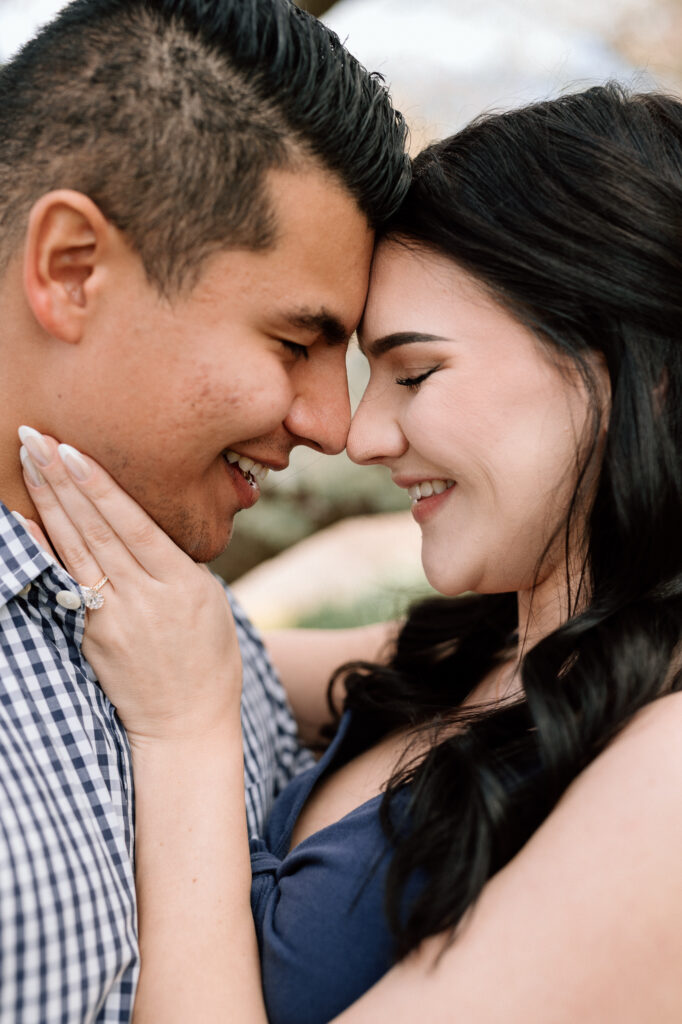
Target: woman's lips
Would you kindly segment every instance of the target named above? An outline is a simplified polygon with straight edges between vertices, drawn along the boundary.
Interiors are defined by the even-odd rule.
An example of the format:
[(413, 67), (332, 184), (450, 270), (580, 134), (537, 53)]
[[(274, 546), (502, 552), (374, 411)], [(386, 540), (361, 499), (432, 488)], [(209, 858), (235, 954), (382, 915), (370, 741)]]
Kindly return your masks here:
[(421, 498), (412, 502), (411, 511), (414, 519), (419, 523), (423, 523), (436, 513), (441, 506), (445, 504), (455, 491), (457, 485), (454, 483), (441, 493), (435, 493), (430, 496)]

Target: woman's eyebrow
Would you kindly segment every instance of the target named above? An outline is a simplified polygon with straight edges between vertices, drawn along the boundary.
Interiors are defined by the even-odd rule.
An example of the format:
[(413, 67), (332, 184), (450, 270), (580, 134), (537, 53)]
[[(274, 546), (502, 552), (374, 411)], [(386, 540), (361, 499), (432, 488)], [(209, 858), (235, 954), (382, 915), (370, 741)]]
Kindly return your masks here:
[(358, 340), (361, 351), (367, 356), (379, 357), (392, 349), (403, 345), (422, 342), (445, 341), (444, 337), (418, 332), (397, 332), (376, 339), (368, 344), (364, 344), (359, 333)]

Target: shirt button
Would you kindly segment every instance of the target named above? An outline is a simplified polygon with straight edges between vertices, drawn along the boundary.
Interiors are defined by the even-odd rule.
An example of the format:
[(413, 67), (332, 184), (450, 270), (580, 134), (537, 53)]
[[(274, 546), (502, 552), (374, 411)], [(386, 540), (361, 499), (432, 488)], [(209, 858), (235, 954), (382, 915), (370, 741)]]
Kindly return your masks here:
[(19, 591), (17, 596), (21, 597), (25, 597), (30, 592), (32, 584), (29, 582)]
[(57, 593), (56, 598), (57, 603), (62, 607), (69, 610), (78, 610), (81, 606), (81, 599), (79, 595), (69, 590), (63, 590)]

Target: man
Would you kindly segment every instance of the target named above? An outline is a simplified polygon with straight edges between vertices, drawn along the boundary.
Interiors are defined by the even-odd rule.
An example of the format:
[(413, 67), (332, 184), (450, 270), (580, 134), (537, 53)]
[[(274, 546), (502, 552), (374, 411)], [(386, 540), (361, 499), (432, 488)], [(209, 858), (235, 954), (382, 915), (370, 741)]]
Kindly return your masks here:
[[(228, 542), (235, 512), (252, 505), (265, 470), (282, 468), (296, 443), (335, 453), (344, 446), (349, 415), (344, 366), (345, 343), (363, 311), (374, 228), (397, 206), (408, 181), (403, 125), (381, 85), (357, 64), (323, 25), (281, 0), (76, 0), (0, 73), (0, 356), (3, 368), (0, 461), (0, 870), (0, 1022), (129, 1021), (137, 978), (130, 757), (125, 735), (80, 652), (85, 612), (79, 583), (48, 558), (8, 509), (33, 515), (17, 459), (16, 428), (27, 423), (99, 459), (185, 551), (201, 562), (216, 556)], [(247, 808), (251, 830), (259, 829), (274, 795), (303, 761), (283, 693), (248, 622), (236, 609), (244, 663), (244, 726)], [(40, 473), (40, 437), (24, 432), (30, 472)]]

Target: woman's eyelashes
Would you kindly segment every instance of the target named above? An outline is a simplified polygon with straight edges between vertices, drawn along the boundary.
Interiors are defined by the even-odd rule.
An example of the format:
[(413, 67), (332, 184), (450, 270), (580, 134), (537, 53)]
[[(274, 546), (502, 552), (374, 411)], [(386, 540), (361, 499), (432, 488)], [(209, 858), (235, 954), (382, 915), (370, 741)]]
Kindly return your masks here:
[(439, 364), (415, 376), (397, 377), (395, 383), (410, 390), (418, 390), (419, 386), (430, 376), (440, 368), (440, 364)]
[(302, 358), (303, 359), (309, 359), (309, 354), (308, 347), (304, 345), (283, 339), (279, 339), (281, 344), (290, 352), (293, 354), (296, 359)]

